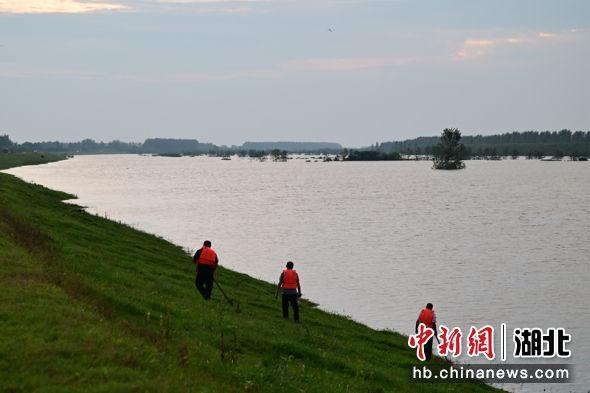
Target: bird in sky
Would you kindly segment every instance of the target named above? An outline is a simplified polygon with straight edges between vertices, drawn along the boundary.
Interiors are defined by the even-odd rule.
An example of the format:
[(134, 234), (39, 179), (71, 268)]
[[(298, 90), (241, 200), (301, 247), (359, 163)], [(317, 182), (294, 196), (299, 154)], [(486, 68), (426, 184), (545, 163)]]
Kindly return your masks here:
[(333, 29), (332, 28), (328, 28), (328, 29), (329, 32), (333, 32)]

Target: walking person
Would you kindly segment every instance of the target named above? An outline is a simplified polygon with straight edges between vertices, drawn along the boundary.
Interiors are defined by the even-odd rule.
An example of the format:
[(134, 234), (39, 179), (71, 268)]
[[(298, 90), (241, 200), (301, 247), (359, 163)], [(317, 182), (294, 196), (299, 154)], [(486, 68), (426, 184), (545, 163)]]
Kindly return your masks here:
[(437, 337), (436, 316), (433, 307), (433, 303), (427, 303), (425, 308), (421, 311), (416, 321), (415, 328), (415, 333), (418, 334), (418, 328), (420, 324), (424, 324), (428, 328), (434, 329), (434, 336), (430, 338), (424, 346), (425, 358), (426, 362), (430, 360), (432, 356), (432, 352), (433, 342), (434, 337)]
[(275, 297), (276, 299), (278, 296), (279, 290), (282, 290), (282, 306), (283, 318), (289, 319), (289, 304), (293, 309), (294, 322), (299, 322), (299, 317), (298, 298), (301, 297), (301, 289), (299, 277), (297, 271), (293, 269), (294, 265), (290, 260), (286, 265), (286, 269), (284, 269), (280, 276)]
[(195, 286), (204, 298), (204, 299), (209, 300), (212, 292), (214, 281), (214, 274), (219, 262), (216, 252), (211, 247), (211, 242), (206, 239), (201, 249), (197, 250), (193, 258), (193, 263), (195, 263), (197, 272), (195, 282)]

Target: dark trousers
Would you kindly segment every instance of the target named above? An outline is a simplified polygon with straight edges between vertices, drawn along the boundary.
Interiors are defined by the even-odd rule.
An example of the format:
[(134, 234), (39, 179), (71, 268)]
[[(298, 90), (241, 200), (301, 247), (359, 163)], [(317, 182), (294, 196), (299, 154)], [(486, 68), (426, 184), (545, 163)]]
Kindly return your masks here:
[(195, 281), (195, 285), (198, 290), (205, 299), (210, 299), (213, 286), (214, 268), (211, 266), (202, 264), (198, 264), (196, 277)]
[(299, 321), (298, 298), (297, 294), (282, 294), (282, 304), (283, 318), (288, 319), (289, 317), (289, 303), (293, 309), (294, 320)]
[(433, 339), (434, 338), (430, 338), (426, 343), (424, 346), (425, 356), (425, 360), (429, 362), (432, 356), (433, 340)]

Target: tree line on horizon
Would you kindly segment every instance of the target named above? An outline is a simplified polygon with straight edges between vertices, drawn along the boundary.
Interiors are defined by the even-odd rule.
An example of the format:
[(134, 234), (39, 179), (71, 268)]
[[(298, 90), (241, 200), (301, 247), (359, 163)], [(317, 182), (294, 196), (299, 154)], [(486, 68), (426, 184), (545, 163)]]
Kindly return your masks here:
[[(143, 143), (115, 141), (105, 142), (87, 139), (77, 142), (61, 142), (57, 141), (16, 143), (10, 140), (9, 135), (0, 135), (0, 152), (32, 152), (79, 154), (121, 154), (205, 155), (228, 156), (234, 154), (256, 158), (278, 151), (290, 153), (306, 153), (339, 154), (351, 161), (382, 160), (401, 160), (403, 155), (414, 155), (433, 156), (440, 136), (422, 137), (407, 140), (376, 143), (370, 147), (355, 149), (344, 149), (336, 143), (302, 142), (246, 142), (240, 146), (220, 146), (210, 143), (202, 143), (195, 139), (147, 138)], [(493, 159), (503, 156), (525, 156), (529, 158), (540, 158), (547, 156), (561, 157), (565, 156), (578, 157), (590, 157), (590, 131), (571, 131), (566, 129), (558, 131), (536, 131), (516, 132), (485, 136), (481, 135), (463, 136), (461, 141), (465, 147), (464, 157)]]
[[(461, 141), (465, 147), (464, 158), (489, 158), (526, 156), (528, 158), (541, 158), (545, 156), (563, 157), (568, 156), (576, 157), (585, 156), (590, 156), (590, 131), (572, 131), (565, 129), (558, 131), (535, 131), (515, 132), (485, 136), (481, 135), (462, 136)], [(407, 155), (434, 155), (435, 147), (439, 142), (440, 136), (432, 137), (421, 137), (400, 141), (377, 143), (367, 149), (386, 153), (397, 153)]]
[(33, 152), (79, 154), (153, 154), (176, 155), (197, 155), (206, 154), (220, 156), (235, 154), (257, 158), (263, 155), (267, 155), (277, 151), (292, 153), (338, 153), (343, 149), (339, 143), (319, 142), (246, 142), (240, 146), (219, 146), (212, 143), (204, 143), (194, 139), (158, 138), (148, 138), (143, 143), (131, 142), (124, 142), (116, 140), (109, 142), (96, 141), (88, 138), (78, 142), (61, 142), (57, 141), (37, 142), (25, 142), (20, 144), (12, 141), (8, 135), (0, 135), (0, 152)]

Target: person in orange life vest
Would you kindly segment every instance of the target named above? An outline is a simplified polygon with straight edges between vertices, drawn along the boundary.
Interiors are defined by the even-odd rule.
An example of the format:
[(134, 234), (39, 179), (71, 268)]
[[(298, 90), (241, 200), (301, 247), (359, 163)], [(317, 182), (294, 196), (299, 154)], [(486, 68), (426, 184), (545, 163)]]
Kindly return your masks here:
[(428, 361), (431, 359), (432, 353), (433, 341), (434, 337), (437, 337), (436, 316), (434, 312), (432, 303), (427, 303), (426, 307), (421, 311), (416, 321), (415, 328), (415, 333), (419, 332), (418, 331), (419, 324), (424, 324), (428, 328), (432, 328), (434, 331), (434, 336), (430, 338), (427, 342), (424, 347), (425, 355), (425, 360)]
[(289, 304), (293, 307), (294, 321), (299, 322), (298, 297), (301, 297), (301, 289), (299, 277), (297, 271), (293, 269), (294, 265), (290, 260), (286, 265), (286, 269), (284, 269), (280, 276), (275, 297), (276, 299), (278, 297), (278, 293), (282, 288), (282, 305), (283, 317), (288, 320), (289, 316)]
[(197, 271), (195, 282), (196, 287), (201, 294), (206, 300), (210, 299), (214, 281), (214, 273), (219, 261), (216, 252), (211, 247), (211, 242), (206, 239), (201, 249), (197, 250), (193, 258), (193, 263), (196, 263)]

